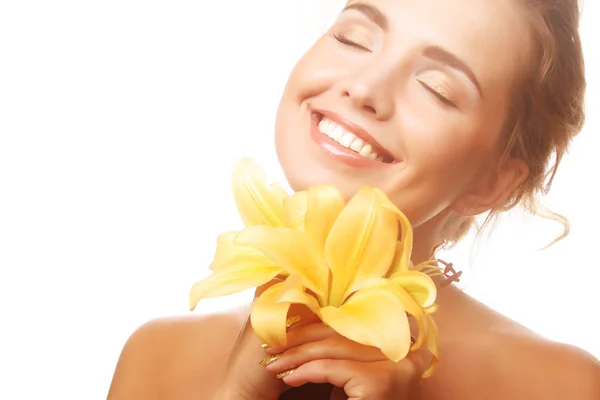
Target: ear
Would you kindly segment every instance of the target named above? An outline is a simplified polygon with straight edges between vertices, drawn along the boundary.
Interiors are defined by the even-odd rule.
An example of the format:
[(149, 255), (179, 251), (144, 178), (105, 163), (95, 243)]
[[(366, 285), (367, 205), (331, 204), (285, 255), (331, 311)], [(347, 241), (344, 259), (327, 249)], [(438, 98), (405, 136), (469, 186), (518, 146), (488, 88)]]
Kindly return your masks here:
[(452, 206), (453, 211), (462, 216), (475, 216), (490, 210), (505, 203), (507, 199), (511, 196), (517, 188), (525, 182), (529, 174), (529, 169), (527, 165), (523, 160), (516, 158), (511, 158), (505, 162), (490, 179), (489, 173), (485, 179), (478, 179), (479, 183), (475, 184), (472, 189), (456, 200)]

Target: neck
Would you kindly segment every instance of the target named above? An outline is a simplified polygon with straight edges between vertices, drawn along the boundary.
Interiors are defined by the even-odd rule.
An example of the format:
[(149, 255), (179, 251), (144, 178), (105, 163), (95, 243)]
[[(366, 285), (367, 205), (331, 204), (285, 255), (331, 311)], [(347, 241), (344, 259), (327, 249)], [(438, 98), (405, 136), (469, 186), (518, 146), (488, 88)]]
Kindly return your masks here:
[(424, 223), (418, 226), (413, 228), (413, 247), (411, 259), (414, 265), (421, 263), (430, 259), (433, 250), (443, 239), (441, 233), (442, 229), (446, 222), (451, 212), (452, 211), (446, 210)]
[[(443, 240), (441, 232), (452, 212), (447, 209), (425, 223), (414, 228), (413, 233), (414, 237), (413, 242), (413, 247), (411, 259), (413, 265), (417, 265), (423, 262), (428, 261), (432, 258), (432, 252)], [(438, 286), (445, 286), (449, 283), (458, 279), (461, 273), (454, 270), (452, 264), (447, 264), (442, 262), (437, 265), (444, 270), (444, 275), (431, 277)]]

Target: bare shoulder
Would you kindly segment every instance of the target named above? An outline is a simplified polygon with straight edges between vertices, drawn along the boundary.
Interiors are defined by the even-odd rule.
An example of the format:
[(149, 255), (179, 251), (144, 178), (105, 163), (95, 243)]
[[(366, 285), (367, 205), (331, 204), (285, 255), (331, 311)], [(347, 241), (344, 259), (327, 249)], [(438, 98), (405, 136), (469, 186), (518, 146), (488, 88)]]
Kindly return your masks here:
[(550, 400), (557, 399), (575, 399), (586, 400), (600, 399), (600, 361), (582, 349), (566, 344), (554, 342), (540, 337), (512, 333), (493, 335), (485, 345), (490, 356), (491, 365), (487, 368), (490, 373), (505, 377), (505, 392), (515, 398), (541, 398)]
[(600, 399), (600, 361), (582, 349), (566, 344), (554, 342), (537, 335), (516, 323), (499, 317), (494, 325), (490, 326), (485, 330), (477, 330), (460, 342), (447, 347), (444, 355), (446, 363), (439, 389), (453, 388), (452, 393), (462, 399), (478, 399), (485, 398), (491, 400), (499, 399), (528, 400), (535, 399), (556, 400), (568, 399), (589, 400)]
[(243, 308), (226, 313), (207, 315), (192, 315), (168, 317), (152, 320), (139, 327), (128, 339), (120, 355), (108, 395), (109, 400), (130, 399), (187, 399), (195, 393), (197, 399), (199, 394), (210, 390), (210, 383), (219, 384), (219, 379), (224, 375), (226, 361), (246, 317)]
[(444, 313), (441, 307), (438, 323), (440, 330), (440, 363), (437, 371), (432, 378), (423, 381), (421, 398), (434, 399), (460, 398), (465, 400), (476, 399), (498, 400), (502, 399), (523, 400), (543, 399), (547, 400), (572, 399), (587, 400), (600, 399), (600, 361), (585, 351), (570, 345), (550, 341), (471, 298), (461, 295), (453, 295), (457, 300), (448, 302), (447, 309), (454, 308)]

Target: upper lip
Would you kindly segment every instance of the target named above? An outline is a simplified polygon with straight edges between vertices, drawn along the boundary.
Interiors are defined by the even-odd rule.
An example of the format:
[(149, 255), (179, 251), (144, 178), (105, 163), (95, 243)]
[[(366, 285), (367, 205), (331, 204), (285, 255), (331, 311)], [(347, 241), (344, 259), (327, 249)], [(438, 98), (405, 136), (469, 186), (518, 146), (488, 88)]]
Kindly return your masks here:
[(313, 109), (313, 111), (320, 114), (332, 120), (366, 142), (372, 145), (374, 150), (381, 156), (394, 162), (398, 160), (396, 158), (370, 134), (366, 130), (345, 118), (341, 115), (329, 110)]

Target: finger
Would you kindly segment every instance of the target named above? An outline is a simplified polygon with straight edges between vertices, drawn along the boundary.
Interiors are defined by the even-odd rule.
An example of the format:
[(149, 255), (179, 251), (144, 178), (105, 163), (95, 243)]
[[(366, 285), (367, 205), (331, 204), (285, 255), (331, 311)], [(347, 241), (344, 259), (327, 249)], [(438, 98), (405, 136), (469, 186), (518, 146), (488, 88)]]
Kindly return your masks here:
[(275, 346), (266, 349), (268, 354), (279, 354), (284, 352), (289, 349), (306, 343), (319, 341), (325, 339), (330, 336), (338, 334), (333, 329), (320, 322), (312, 323), (306, 325), (297, 325), (287, 333), (287, 342), (285, 346)]
[(343, 390), (349, 400), (370, 399), (389, 399), (403, 398), (405, 391), (402, 385), (403, 380), (396, 382), (392, 378), (396, 376), (390, 374), (390, 361), (368, 363), (345, 360), (316, 360), (303, 365), (295, 370), (287, 371), (280, 376), (287, 386), (298, 387), (308, 383), (328, 383)]
[(317, 342), (310, 342), (290, 349), (281, 354), (274, 355), (265, 365), (268, 371), (272, 373), (277, 374), (292, 368), (298, 367), (311, 361), (322, 359), (347, 360), (365, 362), (371, 362), (387, 360), (384, 354), (377, 348), (362, 345), (352, 341), (339, 335), (336, 335)]
[(295, 369), (291, 373), (287, 374), (281, 378), (287, 385), (294, 387), (298, 387), (308, 383), (328, 383), (338, 387), (343, 388), (349, 382), (352, 377), (360, 372), (360, 365), (356, 361), (323, 359), (309, 362)]

